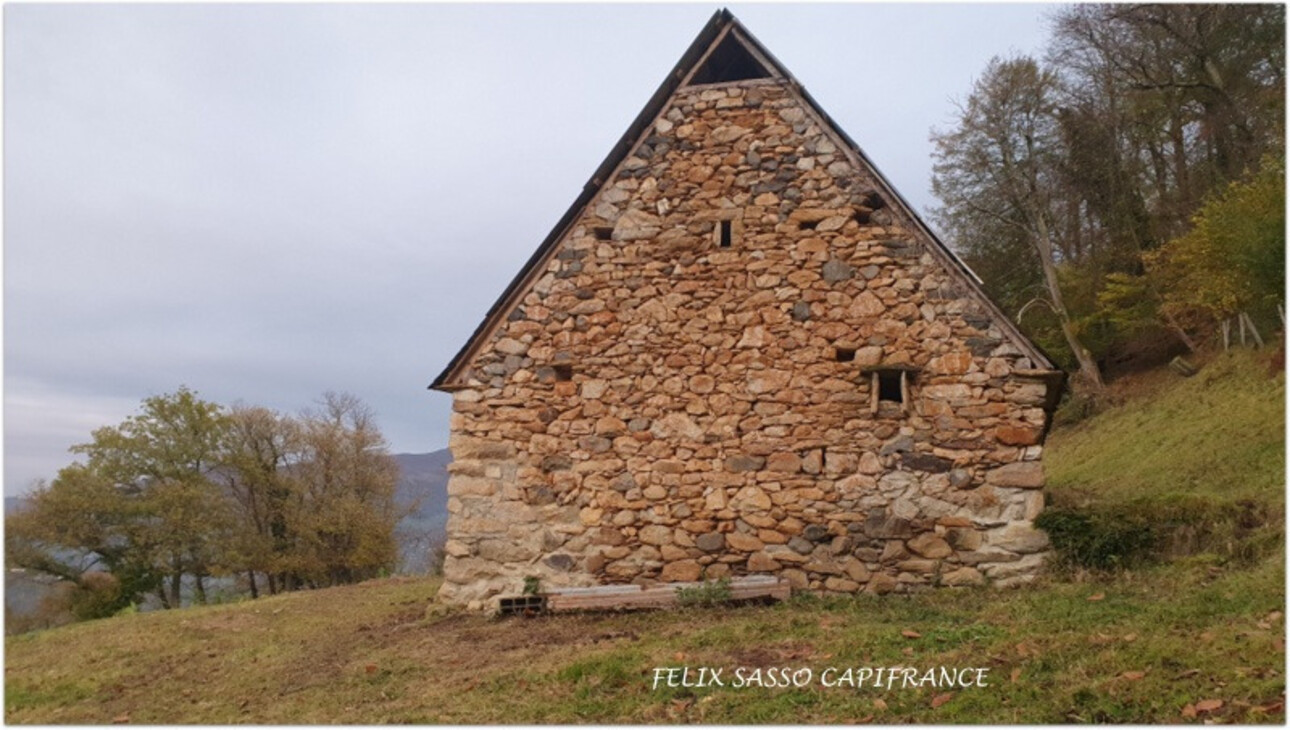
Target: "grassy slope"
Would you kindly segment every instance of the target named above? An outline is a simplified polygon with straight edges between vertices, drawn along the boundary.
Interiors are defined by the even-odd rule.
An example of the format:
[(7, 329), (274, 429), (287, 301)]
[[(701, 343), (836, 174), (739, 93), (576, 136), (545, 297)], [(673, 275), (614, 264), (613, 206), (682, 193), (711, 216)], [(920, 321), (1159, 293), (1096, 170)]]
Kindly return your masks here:
[(1173, 376), (1165, 385), (1156, 384), (1138, 398), (1053, 436), (1045, 458), (1051, 492), (1078, 491), (1098, 500), (1125, 501), (1139, 496), (1198, 495), (1226, 501), (1251, 500), (1274, 504), (1280, 513), (1284, 504), (1285, 466), (1285, 402), (1284, 377), (1268, 378), (1266, 361), (1243, 351), (1215, 357), (1198, 375), (1184, 380)]
[[(579, 722), (836, 723), (852, 721), (942, 723), (1173, 722), (1202, 720), (1284, 723), (1284, 561), (1279, 554), (1240, 568), (1204, 554), (1126, 575), (1054, 579), (1023, 591), (945, 590), (907, 598), (799, 599), (774, 607), (500, 620), (437, 611), (433, 581), (401, 579), (225, 606), (116, 618), (6, 639), (6, 721), (21, 723), (178, 723)], [(1144, 490), (1186, 491), (1283, 503), (1283, 379), (1269, 380), (1250, 362), (1215, 363), (1207, 385), (1201, 375), (1051, 438), (1050, 476), (1057, 497), (1078, 490), (1081, 499), (1120, 500)], [(651, 669), (656, 666), (733, 667), (897, 666), (989, 666), (989, 688), (962, 690), (933, 704), (939, 691), (812, 688), (808, 690), (714, 689), (650, 691)], [(1223, 700), (1223, 707), (1190, 719), (1185, 708), (1207, 699)], [(1156, 452), (1138, 443), (1167, 444), (1173, 457), (1146, 464)], [(1206, 466), (1205, 453), (1231, 462), (1223, 467)], [(1249, 437), (1263, 429), (1277, 438)]]

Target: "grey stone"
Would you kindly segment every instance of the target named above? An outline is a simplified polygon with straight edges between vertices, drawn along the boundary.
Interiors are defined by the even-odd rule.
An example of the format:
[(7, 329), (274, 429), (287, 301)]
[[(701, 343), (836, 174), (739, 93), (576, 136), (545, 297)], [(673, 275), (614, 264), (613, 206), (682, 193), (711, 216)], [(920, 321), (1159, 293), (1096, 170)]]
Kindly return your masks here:
[(855, 274), (855, 269), (849, 265), (836, 259), (831, 259), (823, 265), (822, 276), (826, 282), (831, 284), (851, 279)]
[(727, 470), (736, 472), (760, 470), (765, 465), (765, 458), (759, 456), (737, 455), (726, 458), (724, 463)]
[(575, 561), (571, 556), (563, 554), (553, 554), (544, 559), (544, 563), (554, 569), (562, 571), (569, 571), (574, 565)]
[(880, 456), (886, 456), (895, 453), (908, 452), (913, 450), (914, 446), (914, 442), (912, 437), (908, 435), (900, 435), (890, 440), (884, 444), (880, 450)]
[(572, 465), (572, 459), (565, 455), (552, 455), (544, 458), (541, 463), (541, 467), (543, 471), (561, 471), (570, 469)]
[(943, 473), (949, 471), (954, 463), (950, 460), (929, 454), (917, 453), (907, 453), (902, 456), (902, 462), (907, 468), (930, 473)]
[(725, 538), (721, 533), (715, 532), (711, 532), (700, 535), (695, 539), (695, 543), (698, 548), (706, 552), (716, 552), (722, 550), (725, 546)]
[(809, 555), (814, 549), (816, 545), (800, 536), (795, 536), (788, 541), (788, 547), (797, 552), (803, 555)]
[(809, 303), (804, 301), (797, 301), (793, 306), (791, 315), (793, 320), (799, 322), (804, 322), (810, 319), (811, 313)]
[(806, 527), (803, 531), (802, 536), (807, 540), (817, 543), (832, 538), (827, 528), (821, 525), (813, 524)]
[(867, 537), (884, 539), (897, 538), (906, 538), (912, 536), (912, 530), (909, 520), (903, 518), (887, 515), (881, 511), (870, 514), (866, 519), (864, 531)]

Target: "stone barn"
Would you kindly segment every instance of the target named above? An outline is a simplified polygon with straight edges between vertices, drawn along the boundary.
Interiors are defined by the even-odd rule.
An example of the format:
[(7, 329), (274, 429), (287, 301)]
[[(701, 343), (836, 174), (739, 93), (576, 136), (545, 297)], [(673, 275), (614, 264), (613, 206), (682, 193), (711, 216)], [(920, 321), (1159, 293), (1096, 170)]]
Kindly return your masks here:
[(1042, 443), (1065, 376), (985, 295), (977, 278), (936, 236), (792, 75), (725, 9), (715, 14), (569, 208), (431, 387), (453, 394), (448, 536), (442, 598), (483, 607), (537, 579), (542, 588), (703, 580), (757, 574), (781, 576), (800, 589), (834, 592), (904, 592), (924, 587), (1024, 583), (1041, 567), (1049, 542), (1031, 523), (1043, 507)]

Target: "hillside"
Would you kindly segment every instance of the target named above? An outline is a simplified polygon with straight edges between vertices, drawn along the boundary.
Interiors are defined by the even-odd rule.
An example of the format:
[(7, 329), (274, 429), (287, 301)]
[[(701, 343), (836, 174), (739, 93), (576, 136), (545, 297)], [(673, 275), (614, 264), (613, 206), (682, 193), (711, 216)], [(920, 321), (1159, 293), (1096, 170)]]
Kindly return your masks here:
[[(1272, 516), (1284, 499), (1284, 375), (1269, 378), (1262, 358), (1245, 354), (1215, 360), (1192, 380), (1163, 375), (1122, 406), (1052, 434), (1048, 464), (1055, 508), (1116, 511), (1148, 497), (1160, 509), (1181, 501), (1222, 511), (1227, 504), (1253, 505), (1261, 520), (1226, 534), (1223, 543), (1200, 541), (1154, 554), (1126, 571), (1055, 570), (1042, 584), (1020, 591), (942, 590), (909, 597), (796, 598), (784, 605), (500, 620), (445, 610), (434, 603), (435, 581), (406, 577), (237, 604), (127, 616), (10, 638), (6, 642), (6, 721), (13, 723), (559, 723), (614, 722), (663, 723), (1077, 723), (1284, 722), (1285, 582), (1283, 524)], [(899, 666), (919, 668), (981, 667), (988, 686), (957, 689), (822, 687), (823, 670)], [(810, 668), (814, 678), (801, 690), (730, 686), (736, 669)], [(651, 689), (654, 667), (724, 668), (725, 687)], [(1232, 463), (1207, 467), (1203, 454)]]

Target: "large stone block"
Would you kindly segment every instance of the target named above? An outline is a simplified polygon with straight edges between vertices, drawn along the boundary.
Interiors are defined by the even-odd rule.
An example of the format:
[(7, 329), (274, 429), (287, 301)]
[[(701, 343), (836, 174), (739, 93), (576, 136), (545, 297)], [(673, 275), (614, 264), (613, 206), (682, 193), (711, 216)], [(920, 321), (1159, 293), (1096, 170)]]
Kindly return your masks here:
[(987, 472), (986, 477), (987, 483), (1005, 487), (1028, 488), (1041, 488), (1044, 484), (1044, 474), (1040, 462), (1035, 461), (1010, 463)]

